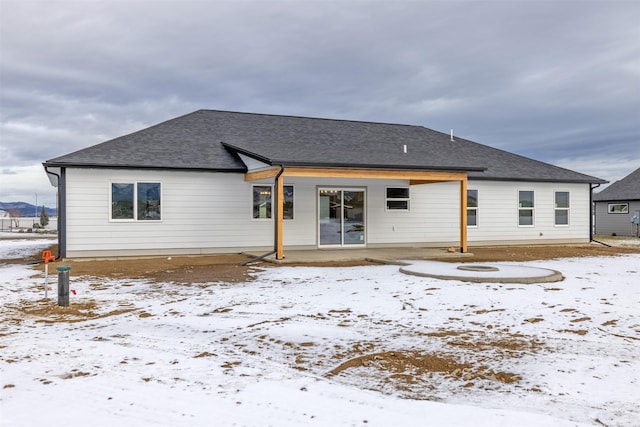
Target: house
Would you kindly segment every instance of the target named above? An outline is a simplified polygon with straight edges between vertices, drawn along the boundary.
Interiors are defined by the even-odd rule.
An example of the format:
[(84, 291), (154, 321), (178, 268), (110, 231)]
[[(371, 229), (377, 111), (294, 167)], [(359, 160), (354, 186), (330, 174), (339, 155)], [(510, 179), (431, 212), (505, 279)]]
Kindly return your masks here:
[(247, 251), (273, 251), (280, 260), (286, 250), (419, 246), (424, 247), (457, 247), (465, 253), (469, 245), (577, 243), (590, 241), (592, 186), (606, 181), (419, 126), (206, 110), (200, 110), (115, 139), (46, 161), (43, 166), (59, 194), (59, 244), (61, 257), (87, 257), (229, 253)]
[(593, 198), (595, 206), (595, 233), (603, 235), (636, 236), (640, 237), (638, 226), (640, 223), (640, 167), (622, 179), (617, 181), (598, 193), (595, 193)]

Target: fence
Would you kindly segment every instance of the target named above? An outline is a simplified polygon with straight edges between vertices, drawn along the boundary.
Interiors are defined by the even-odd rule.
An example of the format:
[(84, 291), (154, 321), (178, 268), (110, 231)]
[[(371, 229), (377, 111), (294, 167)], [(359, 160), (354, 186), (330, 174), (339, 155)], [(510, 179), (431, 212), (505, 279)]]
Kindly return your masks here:
[[(34, 230), (34, 224), (39, 224), (40, 218), (38, 217), (22, 217), (14, 218), (4, 217), (0, 219), (0, 232), (16, 232), (21, 230), (26, 231), (30, 229)], [(49, 217), (49, 223), (44, 229), (44, 231), (55, 232), (57, 229), (57, 217)]]

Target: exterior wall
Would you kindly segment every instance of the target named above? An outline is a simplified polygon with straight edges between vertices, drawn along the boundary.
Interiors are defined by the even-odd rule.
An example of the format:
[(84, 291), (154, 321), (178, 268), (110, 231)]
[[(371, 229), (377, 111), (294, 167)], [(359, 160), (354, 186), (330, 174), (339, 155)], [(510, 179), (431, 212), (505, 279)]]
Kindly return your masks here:
[[(366, 241), (368, 247), (383, 246), (395, 246), (413, 244), (440, 246), (454, 244), (459, 244), (459, 182), (412, 186), (410, 190), (410, 211), (386, 211), (386, 187), (409, 187), (408, 181), (404, 180), (329, 179), (296, 178), (285, 180), (285, 185), (294, 185), (294, 221), (284, 220), (284, 247), (316, 248), (318, 240), (317, 207), (318, 187), (361, 188), (366, 190)], [(442, 203), (443, 198), (448, 201)]]
[[(636, 236), (636, 227), (631, 222), (634, 212), (640, 210), (640, 199), (633, 201), (595, 202), (595, 234), (606, 235), (611, 235), (615, 234), (621, 236)], [(629, 203), (629, 212), (625, 214), (612, 214), (608, 213), (608, 203), (613, 203), (617, 204), (624, 203)]]
[[(506, 244), (515, 243), (535, 244), (550, 243), (577, 243), (589, 241), (590, 189), (589, 184), (543, 183), (490, 181), (469, 180), (468, 189), (478, 189), (478, 227), (468, 227), (468, 242), (472, 245)], [(518, 191), (534, 190), (534, 226), (518, 226)], [(555, 191), (568, 191), (570, 200), (569, 225), (555, 225)]]
[[(243, 174), (170, 171), (95, 169), (68, 169), (67, 174), (67, 257), (78, 257), (226, 253), (235, 253), (249, 250), (266, 252), (274, 248), (274, 219), (252, 220), (252, 185), (272, 185), (273, 179), (245, 183)], [(285, 185), (294, 185), (294, 220), (284, 220), (284, 249), (314, 249), (318, 247), (318, 187), (362, 188), (366, 189), (366, 241), (368, 247), (415, 245), (438, 247), (459, 245), (460, 184), (456, 182), (416, 185), (410, 187), (410, 210), (386, 210), (386, 187), (408, 186), (408, 182), (400, 180), (330, 179), (293, 178), (285, 180)], [(468, 188), (479, 190), (478, 227), (468, 227), (468, 240), (471, 245), (493, 244), (583, 242), (589, 240), (589, 184), (528, 183), (469, 181)], [(110, 221), (110, 182), (160, 181), (162, 188), (162, 221), (142, 221), (132, 222)], [(535, 225), (531, 227), (518, 227), (518, 190), (535, 190)], [(554, 226), (554, 191), (570, 191), (570, 226)]]
[[(251, 220), (251, 184), (244, 182), (242, 174), (123, 170), (68, 169), (67, 176), (67, 257), (90, 256), (115, 256), (177, 254), (194, 254), (224, 252), (239, 252), (246, 247), (273, 248), (273, 225), (271, 221)], [(149, 181), (161, 183), (162, 221), (111, 222), (109, 201), (111, 182)]]
[[(386, 186), (400, 186), (398, 182), (390, 181), (378, 186), (377, 191), (372, 191), (369, 206), (369, 241), (370, 245), (390, 246), (394, 245), (419, 244), (425, 246), (443, 246), (460, 245), (460, 182), (452, 182), (416, 185), (410, 187), (410, 211), (386, 210), (385, 191)], [(400, 184), (408, 185), (408, 181)]]

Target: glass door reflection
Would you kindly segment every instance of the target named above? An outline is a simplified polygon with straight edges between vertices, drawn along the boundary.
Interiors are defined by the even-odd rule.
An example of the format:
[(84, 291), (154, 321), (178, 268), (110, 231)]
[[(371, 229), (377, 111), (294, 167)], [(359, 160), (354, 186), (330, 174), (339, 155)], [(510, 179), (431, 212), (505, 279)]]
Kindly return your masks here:
[(358, 189), (319, 189), (319, 245), (328, 246), (365, 245), (365, 191)]

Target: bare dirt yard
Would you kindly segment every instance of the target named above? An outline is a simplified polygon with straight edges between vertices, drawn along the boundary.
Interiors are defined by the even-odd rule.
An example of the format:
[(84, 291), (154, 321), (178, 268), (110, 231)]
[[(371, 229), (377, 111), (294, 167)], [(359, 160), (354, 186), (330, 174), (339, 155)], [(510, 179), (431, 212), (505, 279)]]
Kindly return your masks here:
[[(204, 283), (214, 281), (236, 283), (251, 280), (250, 272), (258, 268), (274, 267), (274, 264), (263, 262), (240, 266), (250, 258), (241, 254), (226, 254), (224, 255), (157, 257), (121, 259), (81, 260), (64, 260), (64, 265), (70, 265), (74, 276), (87, 276), (117, 278), (142, 278), (159, 282), (194, 283)], [(472, 247), (468, 250), (474, 255), (467, 257), (448, 257), (434, 260), (448, 262), (519, 262), (538, 260), (578, 257), (613, 256), (621, 254), (640, 253), (640, 246), (609, 246), (594, 244), (565, 245)], [(324, 267), (341, 267), (373, 264), (365, 260), (358, 261), (324, 262), (317, 263), (295, 264), (297, 266), (304, 265)], [(40, 253), (32, 255), (34, 261), (39, 259)], [(57, 248), (54, 244), (51, 248), (52, 253), (57, 253)], [(52, 263), (51, 268), (55, 273), (55, 266), (62, 263)], [(16, 260), (0, 260), (0, 262), (16, 262)]]

